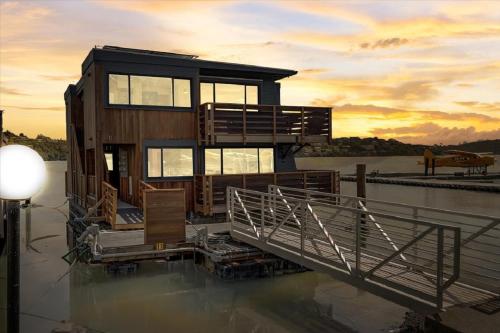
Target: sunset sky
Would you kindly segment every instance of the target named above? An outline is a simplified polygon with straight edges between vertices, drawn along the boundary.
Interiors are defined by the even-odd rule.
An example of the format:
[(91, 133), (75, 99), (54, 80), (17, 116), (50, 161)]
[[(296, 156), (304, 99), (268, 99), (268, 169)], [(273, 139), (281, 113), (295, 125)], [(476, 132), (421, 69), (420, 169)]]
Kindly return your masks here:
[(282, 81), (282, 104), (334, 106), (334, 136), (375, 136), (415, 143), (454, 143), (484, 139), (500, 139), (500, 2), (458, 1), (301, 2), (297, 1), (193, 1), (25, 1), (13, 2), (1, 0), (0, 8), (0, 108), (6, 110), (4, 125), (9, 130), (33, 136), (39, 133), (64, 139), (65, 127), (63, 94), (68, 84), (78, 81), (82, 60), (94, 45), (111, 45), (195, 54), (205, 59), (296, 69), (300, 74)]

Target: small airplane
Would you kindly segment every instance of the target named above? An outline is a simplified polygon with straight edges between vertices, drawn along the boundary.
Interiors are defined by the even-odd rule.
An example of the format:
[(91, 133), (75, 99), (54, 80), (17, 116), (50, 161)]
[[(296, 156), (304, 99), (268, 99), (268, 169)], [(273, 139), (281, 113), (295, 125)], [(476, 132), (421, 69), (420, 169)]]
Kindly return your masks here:
[(419, 161), (418, 165), (425, 165), (425, 174), (428, 175), (428, 167), (432, 168), (432, 175), (434, 175), (434, 168), (439, 167), (459, 167), (468, 169), (468, 174), (475, 173), (486, 174), (488, 166), (494, 166), (495, 160), (491, 153), (477, 153), (458, 150), (450, 150), (446, 152), (449, 155), (439, 156), (435, 156), (430, 149), (426, 149), (424, 152), (424, 161)]

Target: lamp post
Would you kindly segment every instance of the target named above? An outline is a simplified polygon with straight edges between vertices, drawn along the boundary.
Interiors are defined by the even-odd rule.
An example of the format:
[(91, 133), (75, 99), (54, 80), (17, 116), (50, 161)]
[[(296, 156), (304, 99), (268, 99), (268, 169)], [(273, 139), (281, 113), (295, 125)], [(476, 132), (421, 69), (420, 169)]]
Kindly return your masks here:
[(20, 218), (20, 201), (29, 199), (40, 190), (45, 181), (46, 175), (46, 171), (44, 162), (40, 155), (32, 149), (28, 147), (20, 145), (7, 145), (0, 148), (0, 199), (6, 200), (6, 217), (7, 231), (6, 236), (7, 240), (6, 244), (7, 260), (7, 332), (15, 333), (19, 332), (19, 311), (20, 289), (20, 230), (19, 226)]

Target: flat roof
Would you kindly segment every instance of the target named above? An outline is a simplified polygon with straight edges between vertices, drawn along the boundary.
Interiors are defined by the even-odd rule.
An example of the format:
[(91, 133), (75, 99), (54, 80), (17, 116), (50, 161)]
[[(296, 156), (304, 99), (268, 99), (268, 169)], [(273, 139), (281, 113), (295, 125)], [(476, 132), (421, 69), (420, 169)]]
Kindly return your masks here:
[(274, 80), (282, 79), (297, 74), (295, 70), (243, 64), (199, 59), (196, 55), (183, 54), (179, 53), (127, 48), (106, 45), (102, 47), (96, 47), (91, 50), (82, 64), (82, 73), (84, 73), (91, 63), (98, 61), (111, 62), (128, 62), (138, 64), (152, 64), (177, 66), (195, 68), (200, 68), (200, 75), (206, 75), (217, 76), (217, 75), (254, 78), (270, 78)]

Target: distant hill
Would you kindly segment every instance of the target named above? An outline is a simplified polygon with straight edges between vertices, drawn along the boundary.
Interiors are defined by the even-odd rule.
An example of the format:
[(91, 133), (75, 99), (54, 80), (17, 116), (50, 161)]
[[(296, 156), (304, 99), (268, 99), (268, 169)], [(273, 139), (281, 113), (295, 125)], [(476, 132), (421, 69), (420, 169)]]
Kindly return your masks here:
[(469, 151), (474, 152), (490, 152), (494, 154), (500, 154), (500, 139), (495, 140), (488, 140), (465, 143), (458, 145), (451, 145), (446, 149), (452, 149)]
[[(432, 145), (434, 146), (407, 144), (393, 139), (386, 140), (375, 137), (371, 138), (348, 137), (332, 139), (332, 145), (324, 144), (314, 144), (310, 146), (306, 146), (297, 153), (296, 157), (310, 157), (323, 156), (327, 157), (346, 156), (419, 156), (423, 155), (424, 150), (428, 148), (438, 155), (444, 154), (449, 150), (461, 150), (475, 152), (490, 152), (494, 154), (500, 155), (500, 139), (479, 141), (454, 145)], [(66, 160), (67, 152), (66, 140), (53, 139), (40, 134), (35, 138), (29, 138), (22, 133), (17, 135), (7, 130), (4, 135), (9, 144), (15, 143), (29, 146), (36, 150), (46, 161), (62, 160)]]
[(419, 156), (423, 155), (424, 150), (428, 148), (438, 155), (442, 155), (449, 150), (463, 150), (473, 152), (491, 152), (494, 154), (500, 154), (500, 139), (473, 142), (456, 145), (432, 145), (434, 146), (407, 144), (393, 139), (388, 140), (376, 138), (368, 138), (351, 137), (347, 138), (339, 138), (333, 139), (331, 145), (325, 144), (314, 144), (303, 148), (296, 156), (300, 157), (329, 156)]
[(40, 134), (35, 138), (30, 138), (26, 136), (22, 133), (17, 135), (9, 131), (4, 131), (4, 140), (7, 141), (7, 144), (20, 144), (28, 146), (32, 148), (39, 153), (44, 160), (49, 161), (66, 160), (67, 155), (67, 151), (66, 140), (57, 139), (53, 139)]

